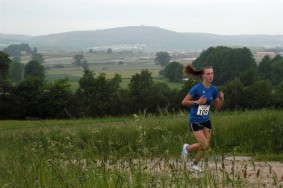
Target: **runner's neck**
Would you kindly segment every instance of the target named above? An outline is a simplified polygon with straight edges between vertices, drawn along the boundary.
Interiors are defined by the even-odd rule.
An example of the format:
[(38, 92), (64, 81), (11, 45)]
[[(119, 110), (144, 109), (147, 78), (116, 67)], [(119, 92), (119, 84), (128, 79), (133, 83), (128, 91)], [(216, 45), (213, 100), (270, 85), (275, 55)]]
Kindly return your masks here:
[(209, 88), (211, 84), (211, 83), (203, 81), (202, 83), (204, 87)]

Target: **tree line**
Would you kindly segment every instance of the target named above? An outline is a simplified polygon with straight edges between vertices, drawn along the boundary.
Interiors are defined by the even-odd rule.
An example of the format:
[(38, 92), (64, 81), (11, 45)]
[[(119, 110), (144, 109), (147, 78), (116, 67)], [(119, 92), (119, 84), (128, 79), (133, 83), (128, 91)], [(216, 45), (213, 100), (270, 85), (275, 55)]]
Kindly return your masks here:
[[(74, 92), (71, 88), (68, 78), (60, 79), (50, 83), (45, 80), (45, 75), (44, 68), (40, 63), (35, 60), (28, 62), (24, 67), (24, 79), (17, 82), (12, 82), (10, 77), (12, 61), (7, 53), (0, 51), (0, 119), (24, 119), (28, 117), (45, 119), (46, 118), (73, 118), (90, 117), (119, 116), (130, 115), (136, 113), (173, 113), (182, 110), (187, 110), (181, 104), (182, 99), (193, 85), (200, 81), (200, 78), (190, 77), (184, 82), (182, 88), (178, 89), (170, 89), (166, 83), (154, 82), (150, 70), (144, 70), (132, 76), (129, 84), (126, 89), (120, 87), (122, 80), (121, 76), (117, 73), (112, 79), (106, 79), (104, 72), (97, 75), (86, 67), (83, 70), (83, 76), (79, 80), (79, 87)], [(212, 47), (202, 52), (200, 56), (192, 64), (198, 69), (207, 65), (213, 65), (215, 74), (215, 85), (225, 92), (225, 103), (223, 107), (224, 110), (238, 110), (268, 108), (283, 108), (283, 58), (279, 55), (274, 58), (264, 57), (261, 62), (257, 65), (252, 55), (251, 51), (247, 48), (231, 48), (219, 46), (221, 47)], [(167, 62), (163, 66), (167, 75), (179, 75), (182, 69), (177, 61), (169, 62), (167, 57)]]

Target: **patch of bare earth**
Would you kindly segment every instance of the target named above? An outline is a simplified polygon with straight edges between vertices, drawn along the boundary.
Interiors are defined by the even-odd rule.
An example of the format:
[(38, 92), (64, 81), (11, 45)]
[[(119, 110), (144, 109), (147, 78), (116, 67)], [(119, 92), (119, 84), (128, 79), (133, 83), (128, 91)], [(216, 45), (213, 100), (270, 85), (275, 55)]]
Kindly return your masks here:
[(172, 174), (172, 172), (179, 172), (181, 173), (187, 170), (190, 174), (192, 178), (202, 178), (209, 174), (211, 178), (217, 179), (218, 184), (221, 188), (221, 185), (224, 176), (226, 181), (230, 182), (230, 187), (233, 187), (233, 183), (241, 182), (244, 187), (283, 187), (283, 163), (279, 162), (272, 161), (264, 162), (257, 162), (252, 160), (252, 158), (243, 156), (235, 156), (233, 157), (226, 157), (223, 159), (212, 159), (205, 162), (200, 162), (203, 172), (199, 173), (193, 172), (190, 167), (192, 163), (189, 161), (185, 162), (179, 159), (166, 159), (162, 158), (156, 159), (156, 158), (149, 160), (140, 160), (134, 159), (117, 162), (114, 164), (110, 162), (106, 165), (110, 170), (114, 167), (123, 171), (129, 171), (134, 168), (138, 166), (143, 168), (144, 172), (155, 174)]
[[(191, 160), (186, 161), (179, 159), (154, 158), (145, 160), (141, 159), (127, 159), (115, 161), (107, 160), (103, 161), (99, 160), (95, 162), (97, 167), (102, 167), (107, 169), (107, 171), (117, 171), (129, 173), (129, 178), (132, 179), (132, 173), (142, 170), (144, 173), (148, 173), (154, 176), (164, 176), (170, 178), (175, 174), (181, 178), (186, 177), (199, 180), (208, 178), (213, 179), (212, 182), (216, 182), (216, 185), (220, 187), (247, 187), (251, 188), (266, 187), (283, 187), (283, 163), (274, 161), (262, 162), (253, 161), (251, 157), (245, 156), (234, 156), (222, 158), (211, 159), (206, 162), (201, 161), (198, 165), (202, 167), (202, 172), (196, 172), (191, 170)], [(83, 159), (82, 161), (68, 161), (61, 164), (65, 167), (71, 164), (81, 166), (83, 170), (88, 170), (87, 160)], [(159, 188), (163, 184), (159, 182)], [(185, 177), (184, 174), (188, 174)]]
[(226, 157), (223, 161), (215, 163), (216, 162), (209, 162), (209, 170), (221, 172), (223, 171), (223, 165), (230, 178), (234, 178), (241, 179), (247, 183), (248, 187), (283, 187), (283, 163), (279, 162), (272, 161), (264, 162), (259, 162), (253, 161), (250, 157), (242, 156), (238, 156), (234, 157)]

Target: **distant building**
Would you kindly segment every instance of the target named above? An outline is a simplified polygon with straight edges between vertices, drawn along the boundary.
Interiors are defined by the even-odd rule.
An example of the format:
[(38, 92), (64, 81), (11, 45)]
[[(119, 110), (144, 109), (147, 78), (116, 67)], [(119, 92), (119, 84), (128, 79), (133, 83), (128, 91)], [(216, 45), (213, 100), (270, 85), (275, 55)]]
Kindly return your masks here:
[(277, 55), (276, 54), (275, 52), (257, 52), (257, 54), (256, 55), (260, 57), (268, 56), (272, 58), (273, 58)]

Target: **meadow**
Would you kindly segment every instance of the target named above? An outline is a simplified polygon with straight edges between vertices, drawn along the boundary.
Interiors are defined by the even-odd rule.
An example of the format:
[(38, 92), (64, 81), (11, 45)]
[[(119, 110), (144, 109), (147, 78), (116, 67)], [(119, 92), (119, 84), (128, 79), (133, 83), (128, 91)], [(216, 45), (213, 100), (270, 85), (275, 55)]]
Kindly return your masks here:
[[(12, 120), (0, 121), (0, 186), (5, 187), (259, 187), (263, 186), (272, 187), (278, 187), (283, 186), (283, 149), (283, 121), (282, 110), (263, 110), (256, 111), (234, 112), (212, 112), (213, 134), (211, 141), (211, 147), (201, 162), (204, 172), (200, 174), (193, 173), (189, 169), (190, 161), (196, 153), (192, 153), (187, 162), (180, 159), (180, 154), (183, 143), (191, 143), (195, 142), (187, 124), (187, 113), (182, 111), (176, 114), (160, 113), (160, 115), (152, 115), (144, 113), (138, 114), (128, 117), (112, 117), (92, 119), (46, 120)], [(247, 156), (252, 159), (248, 161), (240, 161), (236, 159), (241, 156)]]
[[(131, 78), (137, 73), (141, 73), (141, 70), (147, 69), (152, 73), (152, 77), (155, 82), (162, 82), (167, 84), (171, 88), (181, 89), (183, 83), (169, 83), (164, 77), (159, 75), (159, 71), (162, 70), (162, 67), (156, 64), (153, 59), (154, 55), (151, 54), (150, 57), (145, 57), (145, 55), (138, 55), (118, 53), (107, 54), (102, 52), (100, 53), (83, 53), (85, 59), (87, 60), (89, 67), (95, 74), (97, 76), (102, 73), (105, 73), (106, 78), (113, 78), (115, 74), (120, 74), (122, 78), (122, 82), (120, 86), (123, 88), (127, 88)], [(83, 74), (83, 67), (77, 67), (73, 64), (74, 60), (73, 58), (76, 53), (66, 52), (42, 52), (44, 59), (44, 65), (46, 69), (46, 80), (50, 82), (67, 77), (68, 77), (73, 90), (79, 87), (78, 82)], [(22, 63), (30, 62), (30, 56), (26, 54), (23, 54), (22, 59)], [(185, 65), (186, 64), (191, 63), (191, 60), (179, 60), (177, 61)]]
[[(131, 77), (137, 73), (141, 73), (141, 70), (146, 69), (150, 70), (155, 81), (166, 82), (163, 78), (159, 76), (159, 72), (161, 69), (161, 67), (150, 62), (143, 62), (140, 61), (136, 62), (129, 62), (125, 63), (122, 65), (120, 65), (115, 62), (89, 63), (89, 69), (93, 71), (97, 77), (100, 73), (105, 73), (107, 79), (108, 78), (113, 78), (115, 74), (120, 74), (122, 78), (122, 82), (121, 85), (122, 88), (126, 88), (130, 81)], [(57, 66), (51, 67), (50, 66), (47, 70), (46, 79), (49, 81), (54, 81), (61, 78), (68, 77), (70, 82), (73, 87), (74, 88), (78, 87), (78, 83), (79, 79), (83, 76), (83, 68), (77, 68), (75, 65), (71, 64), (72, 65), (64, 65), (63, 67), (59, 68)], [(175, 85), (177, 84), (173, 84), (171, 85)], [(176, 85), (180, 86), (180, 84)]]

